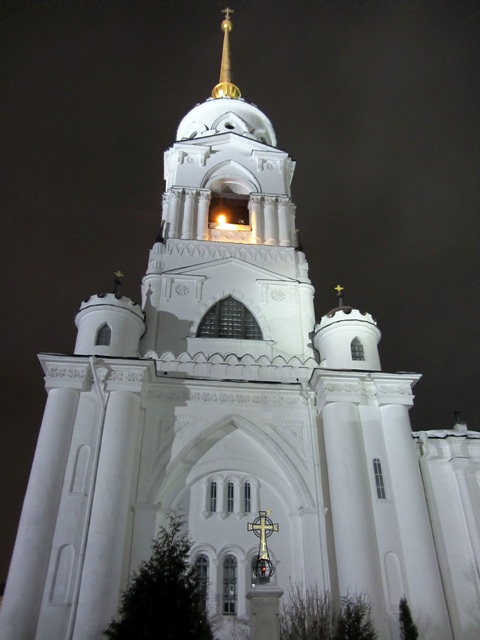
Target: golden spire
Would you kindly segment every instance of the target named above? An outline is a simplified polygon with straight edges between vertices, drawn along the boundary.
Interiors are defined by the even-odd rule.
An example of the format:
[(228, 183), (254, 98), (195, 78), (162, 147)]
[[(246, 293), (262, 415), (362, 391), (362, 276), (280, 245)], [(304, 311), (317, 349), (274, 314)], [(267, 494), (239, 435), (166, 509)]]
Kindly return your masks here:
[(212, 89), (212, 97), (217, 98), (227, 97), (236, 99), (240, 97), (241, 95), (240, 89), (234, 84), (231, 81), (230, 53), (229, 38), (229, 33), (232, 29), (233, 25), (229, 15), (234, 11), (228, 8), (228, 7), (221, 12), (225, 14), (225, 18), (221, 24), (221, 28), (224, 33), (221, 67), (219, 83)]

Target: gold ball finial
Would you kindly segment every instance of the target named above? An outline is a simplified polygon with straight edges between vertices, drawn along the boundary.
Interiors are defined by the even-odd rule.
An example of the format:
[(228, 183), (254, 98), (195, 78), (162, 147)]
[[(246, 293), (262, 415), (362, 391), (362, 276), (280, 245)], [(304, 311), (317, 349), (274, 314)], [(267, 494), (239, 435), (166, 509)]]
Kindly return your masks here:
[(233, 27), (232, 21), (228, 19), (224, 19), (221, 24), (221, 28), (224, 32), (226, 31), (231, 32)]

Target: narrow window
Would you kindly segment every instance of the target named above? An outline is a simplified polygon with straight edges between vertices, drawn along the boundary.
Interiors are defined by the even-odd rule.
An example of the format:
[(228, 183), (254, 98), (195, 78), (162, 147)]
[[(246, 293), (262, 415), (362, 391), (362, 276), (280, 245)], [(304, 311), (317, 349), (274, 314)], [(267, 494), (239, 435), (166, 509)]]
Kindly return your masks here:
[(249, 482), (246, 482), (244, 486), (244, 512), (246, 513), (250, 513), (251, 511), (251, 486)]
[(224, 587), (223, 598), (223, 613), (226, 614), (232, 615), (236, 613), (237, 585), (237, 562), (234, 556), (228, 554), (225, 558), (223, 565), (223, 583)]
[(354, 338), (351, 343), (351, 350), (352, 360), (360, 361), (364, 361), (365, 360), (364, 353), (364, 349), (362, 344), (359, 340), (358, 338)]
[(373, 461), (373, 465), (375, 481), (377, 494), (377, 499), (386, 499), (386, 494), (383, 475), (380, 459), (376, 458)]
[(198, 581), (198, 588), (200, 595), (201, 599), (201, 603), (204, 611), (208, 610), (207, 609), (208, 582), (209, 578), (209, 565), (208, 558), (204, 555), (199, 555), (195, 561), (195, 568), (197, 573)]
[(216, 512), (217, 506), (217, 483), (215, 482), (211, 482), (210, 485), (210, 512)]
[(197, 331), (197, 337), (214, 338), (223, 338), (253, 340), (262, 340), (262, 332), (256, 320), (251, 312), (240, 302), (231, 296), (228, 296), (218, 302), (209, 309), (201, 321)]
[(107, 323), (103, 323), (98, 330), (96, 335), (95, 346), (109, 346), (111, 341), (111, 329)]
[(233, 513), (234, 511), (234, 486), (233, 482), (229, 482), (228, 484), (227, 491), (227, 512), (229, 513)]

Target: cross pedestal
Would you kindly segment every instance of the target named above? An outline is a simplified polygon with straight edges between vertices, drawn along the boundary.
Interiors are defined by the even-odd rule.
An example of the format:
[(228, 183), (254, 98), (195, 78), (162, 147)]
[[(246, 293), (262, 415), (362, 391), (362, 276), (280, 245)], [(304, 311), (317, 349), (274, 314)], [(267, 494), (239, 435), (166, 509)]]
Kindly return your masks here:
[(279, 640), (280, 635), (279, 618), (280, 599), (283, 594), (283, 590), (273, 585), (268, 584), (258, 584), (248, 592), (246, 596), (250, 603), (250, 640)]

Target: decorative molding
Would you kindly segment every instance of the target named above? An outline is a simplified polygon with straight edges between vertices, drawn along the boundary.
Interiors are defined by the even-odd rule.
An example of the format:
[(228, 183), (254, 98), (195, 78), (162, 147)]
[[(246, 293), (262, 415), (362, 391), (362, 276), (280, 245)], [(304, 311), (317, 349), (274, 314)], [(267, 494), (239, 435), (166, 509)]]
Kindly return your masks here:
[(249, 353), (239, 357), (232, 352), (225, 356), (219, 353), (208, 356), (201, 352), (192, 355), (186, 352), (176, 355), (170, 352), (164, 352), (159, 356), (155, 354), (157, 372), (180, 374), (186, 376), (219, 378), (219, 367), (221, 378), (244, 380), (269, 380), (293, 383), (309, 380), (313, 370), (317, 365), (313, 357), (302, 360), (295, 356), (288, 360), (282, 356), (272, 358), (262, 355), (255, 357)]
[(190, 399), (195, 402), (200, 402), (226, 404), (247, 404), (260, 406), (269, 405), (273, 405), (285, 407), (292, 407), (306, 404), (305, 398), (298, 396), (290, 396), (287, 394), (280, 396), (267, 394), (231, 392), (193, 391), (192, 391), (190, 395)]
[(360, 384), (352, 383), (326, 382), (323, 387), (324, 391), (330, 393), (339, 393), (358, 394), (362, 394), (362, 388)]
[(190, 292), (190, 290), (188, 286), (184, 284), (178, 284), (177, 286), (176, 284), (175, 290), (178, 295), (183, 296), (188, 295)]
[[(227, 243), (223, 244), (219, 241), (211, 242), (189, 242), (185, 240), (169, 239), (167, 245), (167, 254), (175, 256), (196, 257), (212, 259), (216, 260), (231, 257), (239, 259), (253, 264), (257, 263), (266, 264), (292, 264), (295, 260), (295, 253), (291, 247), (276, 247), (260, 245), (239, 245), (232, 243)], [(247, 235), (252, 235), (249, 231)]]
[(145, 375), (145, 371), (142, 367), (142, 369), (117, 369), (113, 369), (108, 377), (108, 382), (129, 383), (139, 383), (143, 381)]
[(305, 425), (303, 421), (293, 420), (280, 420), (270, 419), (265, 422), (271, 426), (284, 437), (303, 460), (306, 460), (305, 443), (304, 439), (305, 431)]
[(47, 368), (46, 377), (53, 378), (62, 378), (72, 380), (82, 380), (86, 378), (87, 368), (85, 367), (62, 367), (50, 365)]
[(283, 291), (279, 290), (273, 290), (271, 293), (271, 298), (275, 301), (283, 301), (285, 298), (285, 294)]

